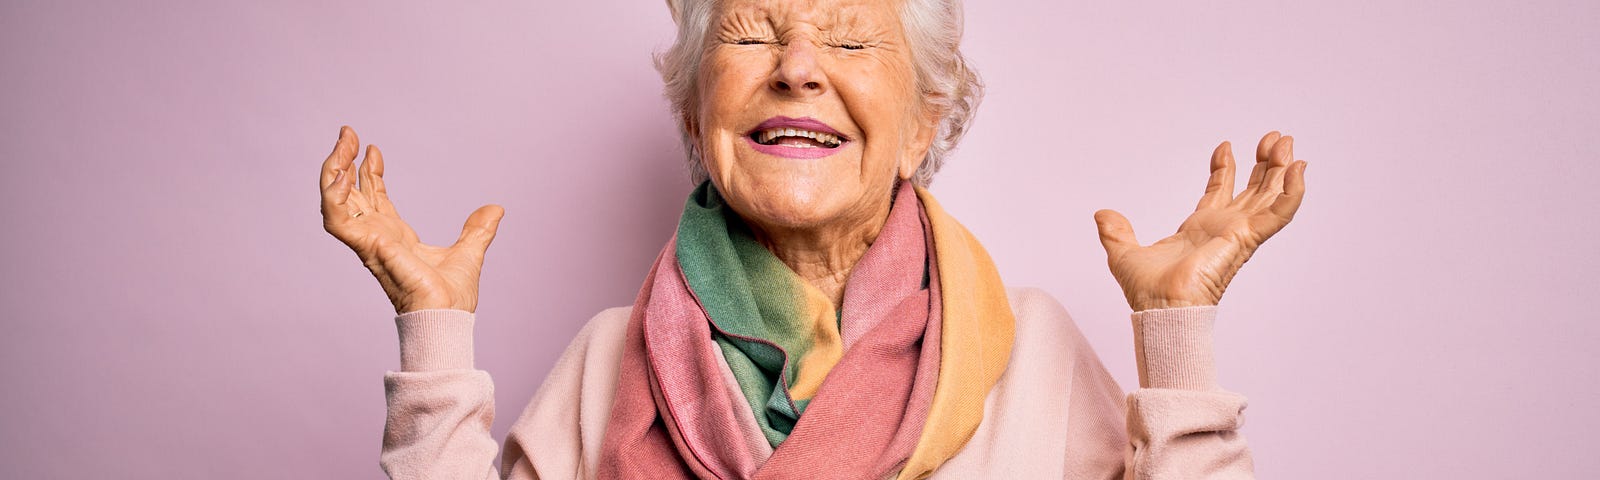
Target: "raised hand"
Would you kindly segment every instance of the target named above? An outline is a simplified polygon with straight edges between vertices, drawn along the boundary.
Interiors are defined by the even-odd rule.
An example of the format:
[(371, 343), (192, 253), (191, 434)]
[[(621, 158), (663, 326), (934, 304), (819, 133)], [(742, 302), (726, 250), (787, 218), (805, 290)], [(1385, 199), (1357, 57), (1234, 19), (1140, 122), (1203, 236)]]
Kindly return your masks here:
[(375, 145), (369, 145), (358, 172), (351, 172), (360, 143), (354, 131), (347, 126), (341, 128), (338, 141), (322, 166), (320, 175), (321, 209), (325, 230), (352, 249), (378, 281), (398, 313), (427, 309), (453, 309), (475, 311), (478, 297), (479, 278), (486, 251), (494, 238), (504, 210), (496, 205), (483, 205), (469, 216), (458, 240), (448, 248), (422, 244), (414, 231), (401, 219), (387, 195), (383, 181), (384, 166), (382, 155)]
[(1225, 141), (1215, 149), (1210, 161), (1211, 174), (1204, 194), (1195, 211), (1179, 227), (1176, 233), (1148, 246), (1140, 246), (1128, 219), (1114, 210), (1099, 210), (1094, 215), (1111, 272), (1121, 286), (1130, 305), (1134, 311), (1217, 304), (1231, 280), (1260, 245), (1290, 222), (1301, 204), (1305, 191), (1304, 172), (1308, 162), (1293, 160), (1293, 138), (1274, 131), (1263, 137), (1258, 145), (1255, 165), (1246, 188), (1234, 196), (1235, 165), (1230, 143)]

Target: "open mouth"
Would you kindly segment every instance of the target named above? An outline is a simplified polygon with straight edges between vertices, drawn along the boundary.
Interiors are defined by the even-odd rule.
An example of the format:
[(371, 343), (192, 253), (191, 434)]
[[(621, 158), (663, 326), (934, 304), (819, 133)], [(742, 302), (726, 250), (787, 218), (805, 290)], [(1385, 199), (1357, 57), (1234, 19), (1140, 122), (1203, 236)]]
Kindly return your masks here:
[(771, 128), (753, 131), (749, 135), (750, 139), (758, 144), (772, 146), (783, 146), (803, 148), (838, 148), (843, 142), (839, 136), (834, 134), (795, 128)]

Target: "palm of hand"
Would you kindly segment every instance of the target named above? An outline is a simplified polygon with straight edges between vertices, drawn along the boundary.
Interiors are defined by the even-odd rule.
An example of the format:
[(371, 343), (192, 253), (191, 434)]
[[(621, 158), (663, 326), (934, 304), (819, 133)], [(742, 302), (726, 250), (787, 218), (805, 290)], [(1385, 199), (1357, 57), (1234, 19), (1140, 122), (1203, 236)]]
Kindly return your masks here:
[(322, 209), (325, 229), (353, 250), (378, 281), (398, 313), (435, 308), (443, 308), (476, 311), (479, 278), (485, 253), (496, 232), (504, 210), (494, 205), (484, 206), (470, 215), (458, 241), (447, 248), (423, 244), (413, 229), (401, 219), (387, 196), (382, 177), (384, 168), (381, 152), (374, 146), (369, 146), (359, 169), (360, 186), (349, 172), (359, 145), (354, 132), (347, 128), (341, 129), (340, 139), (322, 169)]
[(1195, 210), (1172, 235), (1147, 246), (1140, 246), (1127, 219), (1113, 210), (1100, 210), (1095, 216), (1111, 272), (1122, 288), (1130, 306), (1136, 311), (1152, 309), (1217, 304), (1232, 279), (1260, 245), (1291, 221), (1304, 196), (1304, 161), (1293, 161), (1292, 139), (1273, 132), (1264, 137), (1258, 147), (1256, 164), (1246, 188), (1235, 197), (1233, 190), (1234, 164), (1230, 143), (1225, 142), (1217, 147), (1211, 159), (1211, 175), (1206, 191)]
[(363, 214), (359, 219), (374, 217), (365, 225), (356, 227), (357, 231), (352, 249), (358, 252), (373, 252), (362, 261), (379, 281), (398, 312), (412, 311), (428, 308), (451, 308), (470, 311), (475, 310), (478, 284), (482, 260), (469, 249), (439, 247), (423, 243), (409, 226), (392, 213)]

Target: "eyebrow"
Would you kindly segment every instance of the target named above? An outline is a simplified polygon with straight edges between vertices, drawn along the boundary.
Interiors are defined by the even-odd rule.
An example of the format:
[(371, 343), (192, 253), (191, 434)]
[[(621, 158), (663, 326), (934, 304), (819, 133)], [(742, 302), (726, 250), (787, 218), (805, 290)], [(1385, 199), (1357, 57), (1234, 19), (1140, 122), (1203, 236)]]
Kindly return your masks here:
[[(724, 12), (715, 26), (717, 30), (715, 37), (723, 41), (732, 41), (755, 36), (768, 35), (781, 41), (786, 40), (788, 30), (780, 28), (770, 7), (759, 5), (741, 5)], [(848, 5), (843, 8), (832, 11), (808, 22), (817, 28), (820, 39), (884, 40), (893, 35), (892, 29), (875, 22), (864, 22), (859, 19), (860, 15), (853, 13), (866, 8), (860, 5)]]

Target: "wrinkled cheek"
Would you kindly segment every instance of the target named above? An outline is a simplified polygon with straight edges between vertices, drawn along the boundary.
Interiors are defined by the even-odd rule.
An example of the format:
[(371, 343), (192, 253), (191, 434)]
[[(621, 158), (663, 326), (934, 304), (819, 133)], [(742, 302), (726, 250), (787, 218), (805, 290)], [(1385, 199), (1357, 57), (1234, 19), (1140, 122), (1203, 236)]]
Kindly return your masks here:
[(701, 65), (697, 82), (702, 106), (723, 109), (722, 113), (736, 113), (749, 99), (745, 97), (751, 94), (753, 89), (763, 83), (756, 72), (770, 71), (770, 66), (755, 58), (738, 58), (727, 55), (708, 55)]
[(702, 159), (709, 173), (715, 178), (724, 178), (733, 146), (721, 131), (725, 129), (721, 123), (723, 119), (730, 118), (726, 98), (721, 98), (725, 92), (720, 75), (712, 74), (720, 68), (717, 62), (707, 62), (702, 64), (701, 74), (697, 80), (696, 105), (693, 112), (697, 126), (697, 136), (695, 142), (701, 153)]

